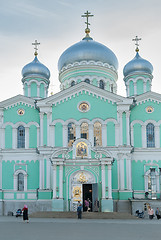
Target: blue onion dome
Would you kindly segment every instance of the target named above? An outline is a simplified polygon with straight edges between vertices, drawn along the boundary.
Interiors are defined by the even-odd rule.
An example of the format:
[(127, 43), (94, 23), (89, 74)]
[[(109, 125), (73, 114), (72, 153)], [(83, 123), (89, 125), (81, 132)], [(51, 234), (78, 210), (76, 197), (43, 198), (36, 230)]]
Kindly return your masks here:
[(135, 57), (131, 61), (126, 64), (123, 70), (124, 77), (128, 76), (128, 75), (141, 73), (152, 74), (153, 70), (153, 68), (152, 64), (148, 61), (144, 59), (139, 55), (138, 50), (137, 48), (136, 52), (137, 52)]
[(116, 56), (115, 55), (109, 48), (102, 44), (95, 41), (87, 34), (81, 41), (73, 45), (64, 51), (60, 57), (58, 63), (58, 68), (59, 72), (65, 67), (69, 64), (72, 64), (76, 62), (87, 61), (92, 61), (106, 63), (113, 67), (116, 72), (118, 68), (118, 61)]
[(37, 54), (35, 54), (35, 56), (34, 60), (30, 63), (24, 66), (22, 70), (22, 75), (23, 77), (27, 77), (34, 76), (41, 77), (45, 78), (49, 80), (50, 76), (50, 72), (48, 68), (46, 66), (39, 62), (38, 57), (37, 59)]

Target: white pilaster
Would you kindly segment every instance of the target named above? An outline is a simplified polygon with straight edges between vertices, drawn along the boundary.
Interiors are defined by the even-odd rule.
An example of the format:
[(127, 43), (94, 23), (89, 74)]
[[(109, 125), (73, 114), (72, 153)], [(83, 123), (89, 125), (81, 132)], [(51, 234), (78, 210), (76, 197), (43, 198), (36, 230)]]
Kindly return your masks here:
[(94, 133), (93, 130), (94, 132), (93, 125), (93, 124), (89, 124), (89, 140), (93, 148), (94, 144)]
[(123, 128), (122, 123), (122, 111), (119, 111), (119, 145), (122, 145), (123, 140), (122, 129)]
[(124, 190), (124, 184), (125, 186), (124, 179), (124, 161), (123, 154), (118, 154), (119, 158), (119, 164), (120, 170), (119, 168), (120, 182), (120, 190)]
[(37, 146), (41, 145), (40, 144), (40, 127), (37, 127)]
[(130, 118), (129, 120), (130, 116), (130, 111), (127, 111), (126, 114), (126, 132), (127, 144), (129, 147), (130, 143), (130, 132), (129, 128), (130, 124)]
[(2, 189), (2, 157), (0, 157), (0, 189)]
[(40, 117), (40, 146), (43, 146), (43, 119), (44, 113), (42, 112), (39, 113)]
[(127, 97), (129, 97), (129, 84), (126, 85)]
[(67, 125), (63, 125), (63, 147), (67, 147), (68, 145), (68, 129)]
[(137, 95), (137, 86), (135, 81), (134, 84), (134, 95)]
[(105, 199), (105, 165), (103, 164), (101, 165), (102, 177), (102, 199)]
[(51, 165), (50, 160), (47, 156), (46, 159), (46, 165), (47, 163), (46, 172), (47, 170), (46, 175), (46, 188), (49, 189), (50, 189), (50, 167)]
[(146, 91), (146, 82), (144, 80), (143, 84), (143, 88), (145, 88), (143, 90), (145, 94)]
[(63, 199), (63, 166), (61, 163), (59, 166), (59, 198), (62, 199)]
[(53, 165), (53, 199), (56, 199), (56, 165)]
[(111, 199), (112, 199), (112, 184), (111, 175), (112, 177), (111, 173), (112, 167), (110, 163), (108, 166), (108, 198)]
[(29, 147), (29, 127), (25, 127), (25, 149), (28, 149)]
[(55, 125), (51, 125), (50, 128), (50, 143), (51, 147), (54, 147), (55, 145)]
[(50, 125), (52, 121), (52, 116), (51, 112), (48, 112), (47, 115), (47, 146), (51, 146), (50, 137)]
[[(5, 147), (5, 128), (2, 128), (1, 131), (1, 135), (0, 136), (1, 140), (1, 144), (0, 148), (4, 149)], [(12, 138), (12, 148), (13, 146), (13, 136)]]
[(80, 125), (76, 125), (76, 139), (79, 139), (80, 137)]
[(12, 130), (12, 148), (15, 149), (17, 148), (17, 130), (18, 129), (14, 128)]
[(28, 88), (28, 97), (31, 97), (31, 85), (29, 83)]
[(147, 146), (146, 139), (147, 141), (146, 134), (146, 126), (144, 125), (142, 125), (142, 148), (146, 148)]
[(107, 146), (107, 125), (106, 124), (102, 124), (102, 146), (105, 147)]
[(131, 145), (134, 146), (134, 129), (132, 125), (131, 128)]
[(131, 169), (131, 157), (129, 157), (131, 156), (127, 157), (126, 165), (126, 169), (127, 179), (126, 177), (127, 181), (127, 189), (131, 191), (132, 189), (132, 178), (131, 174), (132, 176)]
[(160, 132), (159, 134), (160, 127), (159, 126), (155, 126), (155, 146), (156, 148), (160, 148)]
[(44, 162), (42, 158), (39, 160), (39, 189), (43, 189), (44, 185), (44, 171), (43, 173), (44, 168), (43, 164)]

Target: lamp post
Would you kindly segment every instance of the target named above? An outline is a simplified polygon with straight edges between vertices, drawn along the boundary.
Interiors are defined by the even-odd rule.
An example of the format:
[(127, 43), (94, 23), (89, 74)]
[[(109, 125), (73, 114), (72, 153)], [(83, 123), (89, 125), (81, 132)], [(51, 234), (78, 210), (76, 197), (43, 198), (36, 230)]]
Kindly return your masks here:
[(155, 168), (150, 168), (151, 183), (151, 197), (152, 199), (156, 199), (156, 179)]

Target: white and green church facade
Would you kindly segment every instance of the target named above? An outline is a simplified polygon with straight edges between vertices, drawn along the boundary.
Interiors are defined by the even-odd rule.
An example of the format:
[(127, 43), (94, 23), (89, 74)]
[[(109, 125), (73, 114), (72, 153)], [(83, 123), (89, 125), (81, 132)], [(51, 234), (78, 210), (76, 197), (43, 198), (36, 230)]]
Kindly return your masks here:
[(29, 206), (30, 212), (41, 211), (75, 211), (78, 201), (84, 202), (85, 198), (90, 198), (93, 204), (93, 212), (95, 200), (99, 200), (100, 206), (99, 211), (105, 212), (110, 211), (130, 211), (131, 201), (142, 202), (146, 197), (153, 201), (160, 199), (161, 137), (161, 95), (151, 91), (153, 67), (150, 62), (140, 57), (137, 46), (135, 58), (124, 67), (124, 81), (126, 86), (127, 98), (117, 95), (118, 62), (114, 53), (107, 47), (93, 40), (89, 35), (89, 31), (87, 27), (85, 38), (67, 49), (61, 56), (58, 62), (60, 86), (61, 92), (48, 97), (48, 93), (50, 73), (47, 67), (39, 62), (36, 48), (35, 59), (24, 67), (22, 71), (22, 80), (24, 95), (15, 96), (0, 103), (0, 215), (7, 214), (9, 210), (14, 212), (25, 204)]

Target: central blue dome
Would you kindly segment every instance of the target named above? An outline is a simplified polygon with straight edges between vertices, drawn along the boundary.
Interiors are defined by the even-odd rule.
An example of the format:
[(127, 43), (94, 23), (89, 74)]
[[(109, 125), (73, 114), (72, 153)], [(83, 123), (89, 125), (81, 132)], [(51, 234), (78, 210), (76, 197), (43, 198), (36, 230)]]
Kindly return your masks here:
[(108, 48), (102, 44), (99, 43), (95, 41), (91, 38), (89, 37), (85, 37), (83, 40), (73, 45), (63, 52), (63, 53), (60, 57), (58, 63), (58, 70), (61, 71), (61, 69), (69, 64), (73, 64), (74, 62), (89, 61), (99, 61), (103, 63), (108, 63), (111, 67), (112, 65), (116, 71), (118, 68), (118, 62), (117, 58), (113, 52)]

